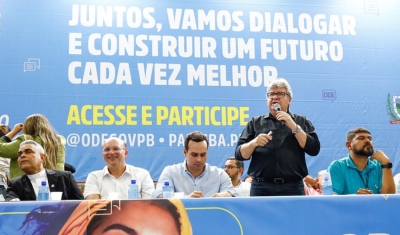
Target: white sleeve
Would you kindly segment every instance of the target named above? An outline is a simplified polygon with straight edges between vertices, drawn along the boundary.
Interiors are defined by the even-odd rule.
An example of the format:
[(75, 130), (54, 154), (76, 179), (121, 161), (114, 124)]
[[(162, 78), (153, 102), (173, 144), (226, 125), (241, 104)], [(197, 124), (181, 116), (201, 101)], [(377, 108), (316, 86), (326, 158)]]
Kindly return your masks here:
[(100, 193), (100, 183), (98, 179), (98, 178), (94, 172), (90, 172), (88, 176), (85, 183), (84, 192), (84, 198), (85, 198), (90, 195), (97, 194), (101, 196)]
[(140, 192), (142, 200), (143, 199), (151, 199), (152, 197), (152, 193), (153, 193), (155, 189), (154, 187), (154, 183), (148, 171), (146, 170), (145, 169), (143, 173), (143, 177), (141, 180), (141, 187)]
[(396, 175), (395, 174), (394, 179), (396, 191), (395, 193), (398, 194), (400, 194), (400, 173)]
[(171, 171), (171, 167), (169, 166), (168, 166), (164, 168), (160, 176), (156, 186), (156, 189), (153, 193), (152, 197), (155, 198), (159, 197), (162, 193), (162, 187), (164, 186), (164, 182), (169, 182), (171, 187), (174, 189), (173, 181), (172, 180), (171, 175), (172, 175)]

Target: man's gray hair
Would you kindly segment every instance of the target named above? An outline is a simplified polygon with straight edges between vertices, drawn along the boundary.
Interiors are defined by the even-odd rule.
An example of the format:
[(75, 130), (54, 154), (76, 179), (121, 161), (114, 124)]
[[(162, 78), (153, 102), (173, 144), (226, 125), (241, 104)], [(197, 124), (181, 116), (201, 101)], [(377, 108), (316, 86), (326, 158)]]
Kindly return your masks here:
[(279, 78), (272, 81), (267, 89), (267, 93), (270, 92), (271, 89), (280, 88), (285, 88), (286, 90), (287, 95), (292, 99), (293, 99), (293, 95), (291, 87), (287, 80), (282, 78)]
[(42, 146), (38, 143), (32, 140), (27, 140), (23, 141), (20, 145), (21, 148), (24, 145), (31, 144), (35, 146), (36, 150), (39, 154), (45, 154), (45, 152)]

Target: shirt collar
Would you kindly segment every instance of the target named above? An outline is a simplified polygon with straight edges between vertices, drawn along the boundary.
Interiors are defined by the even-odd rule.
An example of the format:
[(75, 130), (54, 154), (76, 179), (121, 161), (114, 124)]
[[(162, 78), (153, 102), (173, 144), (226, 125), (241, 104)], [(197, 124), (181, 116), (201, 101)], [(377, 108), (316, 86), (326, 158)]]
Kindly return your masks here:
[[(348, 167), (353, 168), (358, 170), (357, 166), (354, 163), (354, 162), (351, 157), (349, 153), (348, 155), (348, 159), (346, 159), (346, 163)], [(366, 171), (366, 172), (374, 168), (372, 161), (371, 162), (370, 157), (368, 157), (367, 165), (366, 166), (362, 172)]]
[[(267, 113), (269, 114), (265, 114), (264, 113), (263, 118), (275, 119), (275, 117), (273, 117), (272, 113)], [(292, 113), (289, 111), (287, 112), (291, 117), (293, 120), (295, 118), (293, 114), (294, 113)]]
[(242, 183), (242, 181), (240, 179), (239, 182), (234, 188), (240, 188), (240, 187)]
[(27, 175), (30, 180), (38, 179), (41, 178), (45, 177), (46, 173), (45, 169), (43, 169), (43, 170), (35, 174), (29, 175)]
[[(186, 162), (187, 164), (186, 157), (182, 164), (183, 170), (189, 174), (192, 175), (188, 170), (187, 167)], [(201, 175), (198, 176), (200, 177), (204, 174), (210, 170), (210, 165), (207, 163), (205, 163), (204, 171), (203, 171)]]
[[(109, 171), (107, 166), (106, 165), (103, 169), (103, 176), (108, 175), (112, 176)], [(132, 175), (129, 170), (128, 168), (129, 168), (127, 164), (126, 163), (126, 168), (124, 172), (121, 176), (121, 178), (124, 174), (128, 173), (126, 174)]]

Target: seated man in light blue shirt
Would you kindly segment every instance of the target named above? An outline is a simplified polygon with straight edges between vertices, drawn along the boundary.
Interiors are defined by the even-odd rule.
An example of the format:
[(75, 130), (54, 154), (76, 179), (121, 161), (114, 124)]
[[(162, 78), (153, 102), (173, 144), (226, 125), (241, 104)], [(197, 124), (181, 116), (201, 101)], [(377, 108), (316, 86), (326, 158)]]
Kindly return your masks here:
[(330, 172), (334, 194), (335, 193), (339, 195), (352, 194), (391, 194), (395, 193), (395, 189), (392, 171), (392, 164), (387, 156), (380, 150), (374, 152), (371, 134), (366, 128), (357, 128), (348, 132), (347, 137), (346, 146), (349, 152), (349, 156), (332, 162), (327, 170)]
[(183, 192), (188, 197), (194, 198), (209, 197), (227, 197), (238, 196), (229, 177), (224, 170), (206, 163), (208, 147), (209, 143), (207, 138), (202, 132), (193, 132), (188, 134), (185, 140), (185, 146), (183, 152), (185, 156), (185, 162), (165, 167), (161, 174), (157, 184), (156, 189), (152, 194), (153, 198), (162, 198), (162, 188), (165, 182), (169, 182), (169, 184), (174, 190), (174, 192)]

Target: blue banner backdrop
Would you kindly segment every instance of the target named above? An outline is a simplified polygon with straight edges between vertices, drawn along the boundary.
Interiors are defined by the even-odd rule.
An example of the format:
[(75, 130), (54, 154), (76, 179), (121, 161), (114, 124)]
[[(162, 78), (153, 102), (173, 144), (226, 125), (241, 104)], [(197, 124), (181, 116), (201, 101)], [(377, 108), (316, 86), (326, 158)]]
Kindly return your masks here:
[(68, 138), (66, 161), (76, 167), (75, 178), (84, 182), (89, 172), (101, 169), (105, 164), (101, 156), (101, 142), (111, 136), (118, 136), (126, 140), (129, 152), (128, 163), (147, 169), (155, 181), (165, 166), (183, 161), (183, 141), (187, 133), (199, 130), (209, 135), (210, 143), (208, 162), (213, 165), (222, 166), (226, 158), (233, 156), (236, 141), (250, 117), (267, 113), (265, 96), (268, 83), (277, 78), (285, 78), (291, 83), (294, 94), (291, 111), (307, 116), (315, 126), (323, 148), (317, 157), (306, 157), (310, 174), (315, 176), (319, 170), (326, 169), (331, 162), (346, 155), (345, 136), (348, 130), (361, 125), (371, 130), (376, 149), (381, 149), (392, 159), (394, 173), (400, 173), (399, 147), (400, 97), (399, 81), (400, 67), (400, 26), (397, 21), (400, 4), (398, 0), (376, 1), (349, 1), (345, 0), (317, 1), (292, 0), (252, 1), (132, 1), (114, 0), (28, 1), (3, 0), (0, 4), (0, 68), (1, 98), (0, 123), (12, 126), (34, 113), (42, 113), (49, 119), (58, 132)]

